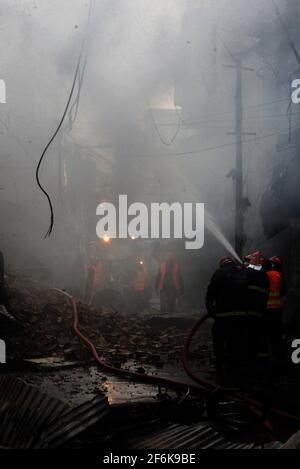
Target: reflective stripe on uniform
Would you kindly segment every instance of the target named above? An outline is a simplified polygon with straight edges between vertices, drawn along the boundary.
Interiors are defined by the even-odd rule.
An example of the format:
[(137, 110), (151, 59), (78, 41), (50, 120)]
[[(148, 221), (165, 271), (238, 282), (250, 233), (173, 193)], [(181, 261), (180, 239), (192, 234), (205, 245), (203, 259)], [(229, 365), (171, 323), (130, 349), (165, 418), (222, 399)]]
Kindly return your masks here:
[(253, 285), (249, 285), (248, 288), (250, 290), (258, 291), (259, 292), (263, 293), (267, 295), (269, 294), (269, 291), (263, 288)]
[(270, 292), (269, 298), (274, 298), (278, 299), (278, 298), (280, 299), (281, 297), (280, 292)]
[(243, 311), (233, 311), (235, 312), (230, 312), (218, 313), (214, 316), (217, 318), (236, 317), (244, 317), (253, 316), (259, 317), (263, 316), (259, 313), (252, 311), (247, 312)]
[(271, 306), (278, 307), (278, 308), (282, 306), (282, 304), (280, 292), (270, 292), (268, 303), (268, 308), (273, 307)]

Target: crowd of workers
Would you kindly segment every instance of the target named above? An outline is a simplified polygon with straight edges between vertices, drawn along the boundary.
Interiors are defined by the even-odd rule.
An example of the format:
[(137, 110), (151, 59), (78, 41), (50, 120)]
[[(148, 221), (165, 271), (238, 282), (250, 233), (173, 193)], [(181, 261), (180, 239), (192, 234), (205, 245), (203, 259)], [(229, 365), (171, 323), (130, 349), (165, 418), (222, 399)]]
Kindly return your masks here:
[[(221, 258), (219, 267), (213, 276), (208, 287), (206, 297), (206, 306), (208, 314), (215, 320), (212, 331), (217, 370), (218, 376), (224, 376), (228, 369), (243, 369), (247, 372), (251, 370), (266, 369), (278, 371), (282, 362), (283, 354), (282, 342), (283, 332), (283, 299), (287, 293), (286, 283), (283, 274), (282, 260), (275, 256), (269, 259), (265, 259), (259, 250), (250, 255), (245, 257), (243, 263), (238, 262), (227, 256)], [(159, 293), (160, 297), (161, 312), (173, 312), (177, 300), (183, 292), (183, 283), (179, 265), (175, 258), (174, 253), (168, 251), (166, 260), (160, 266), (156, 281), (156, 289)]]
[(283, 313), (283, 298), (287, 292), (284, 277), (282, 271), (282, 260), (276, 256), (265, 260), (260, 252), (255, 252), (245, 258), (243, 264), (238, 263), (229, 257), (222, 258), (218, 269), (213, 276), (207, 290), (206, 307), (209, 314), (214, 318), (213, 335), (215, 355), (218, 374), (224, 375), (227, 365), (242, 367), (249, 370), (249, 366), (257, 368), (263, 364), (269, 364), (271, 370), (278, 370), (282, 359)]
[[(212, 331), (217, 371), (222, 376), (226, 371), (228, 364), (245, 368), (258, 365), (264, 358), (275, 368), (280, 365), (282, 354), (283, 316), (283, 299), (287, 292), (286, 286), (282, 270), (282, 262), (280, 258), (274, 257), (266, 260), (259, 251), (245, 257), (243, 264), (228, 257), (222, 257), (218, 268), (214, 274), (207, 289), (206, 300), (207, 313), (215, 320)], [(178, 299), (185, 292), (180, 267), (173, 251), (170, 250), (160, 264), (155, 284), (156, 291), (160, 298), (160, 313), (173, 313)], [(131, 284), (135, 302), (145, 307), (145, 301), (149, 299), (149, 294), (145, 297), (145, 291), (151, 291), (151, 283), (144, 261), (140, 259), (133, 271)], [(86, 300), (91, 303), (96, 293), (95, 288), (99, 283), (103, 284), (104, 270), (110, 284), (113, 274), (112, 269), (104, 269), (100, 263), (89, 264), (86, 294)], [(4, 258), (0, 252), (0, 305), (8, 306), (8, 299), (5, 288), (4, 277)]]

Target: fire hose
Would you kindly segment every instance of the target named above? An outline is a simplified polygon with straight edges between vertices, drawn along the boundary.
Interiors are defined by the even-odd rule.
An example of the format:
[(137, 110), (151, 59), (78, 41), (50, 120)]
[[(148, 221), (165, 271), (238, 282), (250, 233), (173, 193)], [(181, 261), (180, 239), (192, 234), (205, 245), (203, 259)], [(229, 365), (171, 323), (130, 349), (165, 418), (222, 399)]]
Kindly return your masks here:
[[(183, 365), (186, 372), (190, 377), (193, 381), (204, 386), (209, 386), (216, 391), (222, 390), (223, 396), (229, 399), (235, 400), (239, 398), (253, 408), (259, 409), (263, 410), (265, 406), (260, 402), (248, 396), (241, 393), (231, 392), (233, 391), (222, 386), (218, 386), (198, 376), (191, 370), (189, 360), (189, 351), (192, 340), (196, 333), (200, 327), (210, 316), (208, 313), (199, 320), (197, 322), (190, 331), (186, 340), (184, 348), (183, 357)], [(272, 407), (268, 409), (270, 414), (274, 414), (281, 417), (298, 422), (300, 422), (300, 416), (296, 416)]]
[[(77, 304), (75, 298), (64, 290), (54, 289), (68, 298), (72, 309), (73, 319), (72, 327), (74, 332), (90, 350), (97, 364), (105, 371), (128, 378), (132, 378), (144, 383), (175, 388), (189, 388), (196, 392), (200, 391), (210, 394), (220, 391), (225, 398), (236, 401), (242, 401), (249, 405), (251, 409), (260, 416), (264, 417), (265, 406), (260, 402), (248, 396), (238, 392), (234, 392), (226, 388), (215, 384), (194, 374), (190, 367), (188, 358), (190, 345), (194, 336), (202, 324), (209, 318), (208, 314), (204, 315), (193, 327), (189, 333), (184, 347), (183, 360), (183, 365), (186, 372), (189, 376), (196, 384), (192, 385), (180, 381), (162, 377), (148, 375), (117, 368), (108, 364), (100, 357), (94, 344), (79, 330), (79, 324)], [(300, 422), (300, 416), (296, 416), (272, 407), (268, 409), (268, 413), (296, 422)], [(272, 427), (269, 421), (265, 418), (264, 423), (268, 430), (272, 432)]]
[(95, 346), (80, 330), (78, 324), (78, 313), (76, 299), (71, 295), (63, 290), (55, 289), (53, 290), (60, 292), (68, 298), (72, 309), (73, 319), (72, 327), (74, 332), (90, 350), (95, 361), (103, 370), (123, 377), (132, 378), (144, 383), (176, 388), (189, 388), (195, 391), (206, 391), (205, 386), (201, 386), (200, 384), (191, 385), (183, 382), (171, 379), (139, 373), (114, 367), (114, 366), (107, 364), (99, 355)]

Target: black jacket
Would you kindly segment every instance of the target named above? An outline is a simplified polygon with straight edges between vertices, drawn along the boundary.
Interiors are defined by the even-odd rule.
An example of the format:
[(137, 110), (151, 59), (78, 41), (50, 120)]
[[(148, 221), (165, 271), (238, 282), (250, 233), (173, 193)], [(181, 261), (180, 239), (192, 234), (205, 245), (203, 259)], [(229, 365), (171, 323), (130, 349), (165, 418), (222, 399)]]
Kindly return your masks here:
[(220, 313), (243, 311), (245, 311), (246, 306), (246, 302), (245, 300), (247, 292), (247, 273), (245, 269), (233, 264), (226, 265), (218, 269), (213, 276), (207, 290), (206, 301), (206, 306), (208, 313), (214, 315)]
[(267, 275), (263, 271), (258, 271), (233, 264), (221, 267), (217, 270), (213, 276), (207, 291), (206, 302), (206, 307), (209, 314), (213, 315), (225, 313), (245, 312), (257, 313), (261, 316), (266, 310), (269, 293), (269, 280)]

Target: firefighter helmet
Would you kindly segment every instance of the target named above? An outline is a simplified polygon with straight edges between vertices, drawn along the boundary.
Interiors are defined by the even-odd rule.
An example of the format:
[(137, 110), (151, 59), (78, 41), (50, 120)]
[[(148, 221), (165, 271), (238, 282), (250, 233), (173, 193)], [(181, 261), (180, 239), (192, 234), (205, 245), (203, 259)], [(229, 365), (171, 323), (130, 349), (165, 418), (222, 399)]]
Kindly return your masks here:
[(279, 266), (282, 267), (283, 262), (282, 259), (277, 256), (272, 256), (269, 260), (271, 263)]
[(219, 262), (219, 266), (222, 267), (225, 265), (233, 264), (235, 262), (228, 256), (225, 256), (221, 257), (221, 258)]

